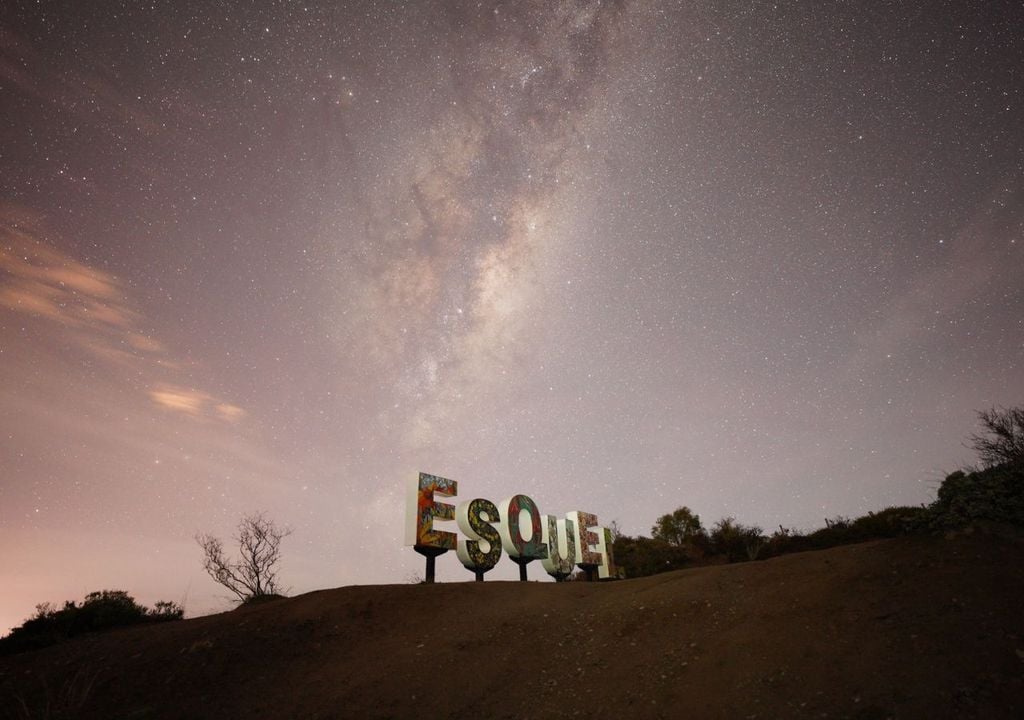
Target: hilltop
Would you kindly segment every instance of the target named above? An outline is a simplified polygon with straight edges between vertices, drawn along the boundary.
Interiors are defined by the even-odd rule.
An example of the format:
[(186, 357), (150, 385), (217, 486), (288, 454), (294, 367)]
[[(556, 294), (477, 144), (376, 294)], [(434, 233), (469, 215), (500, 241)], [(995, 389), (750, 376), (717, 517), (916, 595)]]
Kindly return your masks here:
[(29, 653), (0, 658), (0, 707), (12, 718), (346, 718), (351, 717), (550, 718), (558, 717), (699, 718), (1017, 718), (1024, 710), (1024, 541), (1019, 534), (903, 537), (777, 557), (767, 561), (698, 568), (612, 583), (526, 583), (502, 582), (344, 587), (245, 607), (222, 614), (95, 635)]

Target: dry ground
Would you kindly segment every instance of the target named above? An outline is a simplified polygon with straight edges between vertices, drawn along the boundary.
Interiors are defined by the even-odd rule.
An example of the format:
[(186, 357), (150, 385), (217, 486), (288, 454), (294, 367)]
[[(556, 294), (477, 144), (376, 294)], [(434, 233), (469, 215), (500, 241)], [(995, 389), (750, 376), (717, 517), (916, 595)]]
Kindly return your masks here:
[(122, 630), (0, 660), (0, 718), (167, 718), (583, 718), (1024, 718), (1024, 539), (975, 533), (950, 538), (918, 537), (872, 542), (751, 563), (694, 569), (615, 583), (464, 583), (351, 587), (323, 591), (182, 622)]

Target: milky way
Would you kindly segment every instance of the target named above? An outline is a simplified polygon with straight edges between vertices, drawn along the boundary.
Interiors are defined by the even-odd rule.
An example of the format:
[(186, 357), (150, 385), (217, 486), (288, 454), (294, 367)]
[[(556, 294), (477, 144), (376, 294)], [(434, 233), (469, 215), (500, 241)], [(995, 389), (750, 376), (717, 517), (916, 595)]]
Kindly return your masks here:
[[(685, 503), (709, 524), (726, 515), (763, 527), (817, 528), (825, 518), (930, 501), (943, 474), (974, 460), (962, 441), (975, 429), (975, 409), (1024, 403), (1024, 44), (1020, 3), (908, 3), (870, 7), (796, 3), (536, 2), (173, 3), (162, 5), (7, 2), (0, 14), (0, 630), (20, 623), (38, 602), (60, 602), (102, 588), (128, 589), (143, 601), (182, 600), (192, 615), (228, 606), (201, 568), (196, 532), (228, 534), (241, 514), (261, 509), (296, 531), (285, 541), (282, 580), (296, 592), (354, 583), (405, 582), (423, 567), (403, 542), (404, 485), (420, 470), (457, 479), (463, 499), (528, 493), (546, 513), (587, 510), (633, 534), (647, 533), (655, 517)], [(438, 561), (441, 580), (471, 580), (452, 556)], [(517, 569), (505, 561), (492, 575), (512, 579)]]

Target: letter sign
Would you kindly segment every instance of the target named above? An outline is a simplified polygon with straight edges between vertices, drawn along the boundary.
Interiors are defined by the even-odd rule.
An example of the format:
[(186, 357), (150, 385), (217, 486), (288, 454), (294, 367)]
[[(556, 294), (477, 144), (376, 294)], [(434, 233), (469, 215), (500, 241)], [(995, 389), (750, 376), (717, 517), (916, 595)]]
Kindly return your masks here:
[(406, 544), (421, 547), (448, 550), (456, 548), (456, 533), (433, 529), (433, 519), (454, 520), (454, 505), (434, 501), (434, 495), (453, 497), (457, 495), (457, 481), (420, 472), (417, 480), (412, 483), (407, 501), (408, 506), (415, 518), (415, 523), (408, 526)]
[[(435, 558), (454, 548), (461, 563), (476, 574), (478, 581), (499, 562), (503, 549), (520, 568), (520, 580), (527, 581), (526, 564), (541, 559), (544, 570), (558, 581), (569, 577), (576, 565), (586, 571), (588, 579), (592, 579), (595, 568), (600, 579), (616, 577), (618, 572), (614, 564), (612, 535), (610, 529), (599, 526), (597, 515), (574, 510), (562, 517), (541, 514), (534, 500), (524, 494), (515, 494), (496, 505), (488, 499), (479, 498), (459, 503), (457, 508), (436, 498), (457, 496), (457, 481), (422, 472), (408, 485), (406, 543), (426, 558), (425, 582), (434, 582)], [(453, 532), (435, 528), (434, 522), (455, 520), (462, 537)]]
[[(503, 500), (499, 507), (501, 518), (499, 525), (499, 531), (504, 549), (511, 558), (540, 559), (547, 557), (547, 549), (542, 538), (541, 522), (539, 510), (533, 500), (527, 496), (520, 494)], [(527, 514), (529, 521), (525, 528), (522, 521), (523, 514)]]
[(571, 520), (550, 515), (544, 515), (542, 521), (543, 540), (548, 549), (548, 557), (541, 562), (545, 571), (557, 579), (561, 579), (571, 575), (576, 561), (576, 538), (575, 523)]
[(485, 572), (493, 568), (501, 558), (501, 544), (499, 532), (491, 523), (497, 523), (499, 519), (498, 509), (491, 501), (484, 499), (475, 499), (471, 501), (460, 503), (456, 511), (457, 526), (467, 539), (458, 539), (457, 554), (464, 567), (475, 572)]

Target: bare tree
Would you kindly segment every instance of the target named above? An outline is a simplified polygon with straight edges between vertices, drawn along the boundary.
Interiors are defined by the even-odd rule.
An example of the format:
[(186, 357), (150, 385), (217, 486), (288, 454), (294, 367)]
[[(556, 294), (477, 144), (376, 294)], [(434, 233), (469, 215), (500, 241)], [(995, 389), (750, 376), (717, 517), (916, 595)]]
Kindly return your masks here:
[(1024, 407), (1006, 408), (978, 411), (978, 418), (984, 428), (984, 432), (970, 436), (970, 447), (978, 453), (984, 467), (992, 467), (1006, 463), (1024, 462)]
[(229, 590), (242, 602), (255, 598), (278, 594), (280, 589), (277, 583), (277, 577), (281, 540), (291, 534), (292, 530), (288, 528), (279, 528), (263, 512), (243, 516), (237, 527), (238, 533), (233, 539), (238, 543), (241, 559), (235, 562), (225, 555), (222, 540), (209, 534), (197, 534), (195, 538), (204, 553), (204, 568), (211, 577)]

